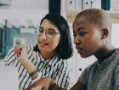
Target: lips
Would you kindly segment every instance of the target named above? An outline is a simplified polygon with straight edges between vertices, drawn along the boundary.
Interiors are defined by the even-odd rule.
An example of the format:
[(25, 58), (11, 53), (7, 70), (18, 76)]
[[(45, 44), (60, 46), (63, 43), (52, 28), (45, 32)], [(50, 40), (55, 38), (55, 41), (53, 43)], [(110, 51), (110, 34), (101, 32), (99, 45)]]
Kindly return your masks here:
[(84, 49), (80, 47), (76, 47), (77, 50), (82, 50)]
[(77, 51), (77, 53), (80, 53), (81, 55), (81, 53), (83, 50), (84, 49), (80, 47), (76, 47)]
[(39, 43), (43, 45), (48, 45), (48, 43), (40, 42)]

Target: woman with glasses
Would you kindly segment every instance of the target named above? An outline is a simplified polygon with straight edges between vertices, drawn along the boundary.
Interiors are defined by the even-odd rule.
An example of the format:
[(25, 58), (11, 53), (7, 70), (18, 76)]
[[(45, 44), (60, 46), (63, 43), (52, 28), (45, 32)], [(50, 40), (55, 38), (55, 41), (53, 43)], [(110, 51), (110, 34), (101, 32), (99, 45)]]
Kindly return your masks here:
[(68, 87), (71, 76), (70, 77), (71, 71), (71, 69), (69, 60), (66, 59), (68, 59), (72, 56), (73, 50), (72, 52), (72, 47), (70, 34), (69, 27), (66, 21), (62, 16), (54, 14), (48, 14), (41, 20), (40, 27), (35, 29), (37, 34), (37, 45), (34, 47), (30, 45), (26, 46), (17, 46), (13, 47), (9, 50), (8, 54), (5, 58), (5, 65), (8, 66), (13, 66), (17, 68), (18, 68), (19, 78), (19, 89), (22, 90), (29, 87), (32, 84), (43, 77), (49, 77), (54, 80), (57, 84), (63, 88), (67, 88)]

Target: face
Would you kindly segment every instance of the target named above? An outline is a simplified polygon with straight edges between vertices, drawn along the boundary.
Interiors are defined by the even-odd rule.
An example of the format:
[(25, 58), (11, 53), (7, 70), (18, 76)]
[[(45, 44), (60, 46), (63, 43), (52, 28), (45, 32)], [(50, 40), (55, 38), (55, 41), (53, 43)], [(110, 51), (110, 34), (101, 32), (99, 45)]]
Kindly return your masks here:
[(75, 37), (74, 44), (76, 45), (77, 53), (78, 53), (82, 56), (80, 57), (84, 57), (84, 58), (95, 54), (102, 46), (101, 35), (101, 30), (98, 28), (96, 28), (95, 24), (91, 23), (88, 19), (88, 18), (82, 16), (82, 17), (77, 18), (73, 23), (73, 32)]
[(42, 35), (38, 35), (37, 37), (37, 41), (38, 47), (41, 53), (42, 52), (55, 52), (55, 50), (58, 45), (60, 41), (60, 34), (56, 34), (55, 33), (54, 38), (51, 39), (46, 36), (46, 31), (44, 30), (55, 30), (55, 32), (59, 32), (58, 28), (50, 21), (46, 19), (44, 19), (40, 27), (41, 29), (42, 27), (43, 33)]

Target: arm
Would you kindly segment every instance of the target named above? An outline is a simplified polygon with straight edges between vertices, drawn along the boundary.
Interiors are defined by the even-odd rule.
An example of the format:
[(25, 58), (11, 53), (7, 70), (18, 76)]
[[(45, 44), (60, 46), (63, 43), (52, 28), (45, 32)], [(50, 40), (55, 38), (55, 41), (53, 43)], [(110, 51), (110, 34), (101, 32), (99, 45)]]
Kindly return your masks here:
[[(48, 88), (52, 86), (54, 83), (54, 81), (48, 77), (43, 77), (43, 78), (39, 80), (33, 84), (28, 88), (24, 89), (27, 90), (48, 90)], [(77, 82), (70, 90), (86, 90), (86, 86), (81, 83)], [(66, 90), (68, 89), (64, 89), (60, 87), (57, 85), (56, 85), (53, 90)]]
[[(4, 62), (5, 66), (14, 66), (14, 62), (18, 61), (20, 59), (16, 59), (15, 55), (14, 54), (15, 49), (16, 50), (13, 46), (9, 51), (6, 57), (5, 56)], [(29, 62), (23, 62), (19, 61), (24, 64), (21, 65), (25, 65), (24, 66), (27, 70), (29, 73), (30, 73), (36, 70), (36, 67), (32, 64), (30, 60), (26, 60)], [(34, 79), (38, 77), (37, 76), (39, 75), (39, 72), (38, 72), (32, 77), (30, 78)]]
[[(86, 86), (79, 82), (78, 82), (69, 90), (87, 90), (86, 87)], [(67, 90), (60, 87), (57, 85), (56, 86), (53, 90)]]
[(78, 82), (69, 90), (87, 90), (86, 86), (80, 82)]
[(12, 47), (9, 51), (7, 55), (5, 56), (4, 61), (5, 66), (13, 66), (16, 59), (16, 58), (14, 54), (14, 48)]
[[(71, 74), (71, 68), (70, 64), (66, 61), (62, 63), (61, 64), (61, 65), (58, 71), (58, 73), (56, 73), (55, 77), (57, 77), (52, 79), (55, 83), (56, 81), (57, 87), (56, 85), (56, 90), (58, 90), (59, 87), (59, 90), (63, 90), (67, 89), (70, 82)], [(86, 68), (81, 75), (78, 81), (74, 86), (74, 87), (71, 88), (71, 90), (86, 90), (86, 86), (85, 86), (87, 82), (85, 79), (88, 79), (88, 72), (87, 68)], [(84, 83), (81, 83), (82, 82)]]
[[(30, 89), (24, 89), (27, 90), (39, 90), (37, 89), (42, 90), (48, 90), (48, 88), (52, 86), (55, 81), (57, 83), (57, 85), (55, 86), (53, 90), (66, 90), (66, 86), (65, 89), (62, 87), (62, 83), (58, 83), (57, 82), (57, 81), (60, 82), (62, 80), (63, 77), (60, 78), (59, 76), (60, 80), (61, 79), (60, 81), (58, 78), (58, 76), (57, 77), (57, 78), (53, 80), (48, 77), (44, 77), (39, 80), (31, 85), (29, 88)], [(70, 89), (73, 90), (87, 90), (87, 86), (86, 88), (88, 78), (89, 70), (86, 70), (89, 68), (86, 68), (83, 72), (78, 80), (78, 82)], [(59, 74), (64, 72), (65, 71), (62, 72), (62, 68), (65, 68), (62, 66), (59, 67), (61, 68), (57, 71), (61, 72), (56, 74), (57, 75), (62, 76), (60, 75), (62, 74)], [(61, 65), (64, 65), (64, 64), (61, 63)]]
[[(28, 59), (27, 51), (30, 51), (27, 49), (30, 49), (25, 46), (15, 46), (14, 49), (14, 53), (18, 61), (19, 62), (20, 62), (27, 71), (29, 74), (35, 71), (36, 69), (36, 68), (32, 62), (30, 62), (32, 61)], [(38, 72), (31, 77), (32, 79), (32, 80), (37, 78), (37, 77), (39, 74), (39, 72)]]

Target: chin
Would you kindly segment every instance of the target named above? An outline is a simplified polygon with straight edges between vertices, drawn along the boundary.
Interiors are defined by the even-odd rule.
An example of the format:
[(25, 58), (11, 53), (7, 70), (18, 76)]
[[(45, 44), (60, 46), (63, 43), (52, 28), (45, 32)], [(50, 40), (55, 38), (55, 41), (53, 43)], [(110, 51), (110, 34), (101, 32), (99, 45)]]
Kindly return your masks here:
[(47, 50), (42, 48), (39, 48), (40, 52), (47, 52)]
[(90, 55), (81, 54), (79, 55), (83, 58), (86, 58), (90, 56)]
[(45, 48), (41, 48), (39, 47), (40, 52), (50, 52), (50, 50)]
[(40, 46), (37, 48), (41, 51), (46, 51), (46, 49), (45, 48), (41, 48)]

